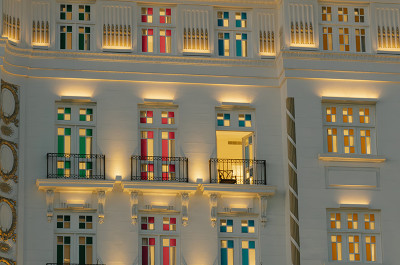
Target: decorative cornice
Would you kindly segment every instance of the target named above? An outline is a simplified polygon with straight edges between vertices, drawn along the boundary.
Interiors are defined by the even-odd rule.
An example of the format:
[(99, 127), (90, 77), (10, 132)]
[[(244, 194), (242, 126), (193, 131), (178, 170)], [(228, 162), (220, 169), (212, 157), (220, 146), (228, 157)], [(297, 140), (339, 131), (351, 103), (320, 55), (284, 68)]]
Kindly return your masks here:
[(359, 155), (339, 154), (332, 154), (328, 153), (330, 154), (318, 154), (318, 159), (322, 161), (337, 162), (353, 162), (374, 163), (381, 163), (386, 161), (386, 159), (384, 156), (372, 155)]
[(277, 187), (268, 185), (250, 185), (228, 184), (202, 184), (203, 191), (205, 195), (217, 194), (222, 196), (235, 197), (249, 197), (270, 196), (274, 196), (276, 192)]
[(39, 190), (45, 191), (50, 190), (54, 190), (54, 192), (71, 191), (95, 192), (100, 191), (112, 191), (115, 181), (109, 180), (103, 180), (81, 179), (83, 180), (75, 179), (72, 180), (68, 179), (37, 179), (36, 184)]
[(184, 193), (191, 194), (195, 193), (198, 188), (198, 184), (192, 183), (170, 182), (159, 182), (153, 181), (155, 182), (143, 181), (123, 181), (122, 183), (123, 191), (128, 192), (136, 191), (145, 194), (160, 194), (161, 191), (164, 194), (171, 194)]

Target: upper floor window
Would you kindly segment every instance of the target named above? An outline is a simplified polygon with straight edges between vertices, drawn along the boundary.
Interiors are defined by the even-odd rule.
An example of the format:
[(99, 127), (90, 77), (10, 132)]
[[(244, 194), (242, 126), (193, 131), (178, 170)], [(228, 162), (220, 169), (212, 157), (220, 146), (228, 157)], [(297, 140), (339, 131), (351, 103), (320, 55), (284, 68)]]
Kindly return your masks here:
[(248, 43), (248, 39), (250, 39), (250, 33), (248, 17), (248, 12), (242, 11), (216, 11), (216, 24), (218, 55), (225, 56), (248, 57), (248, 52), (249, 47)]
[(87, 264), (91, 264), (95, 263), (95, 257), (96, 253), (95, 244), (95, 239), (96, 229), (93, 215), (84, 213), (58, 213), (57, 215), (55, 232), (56, 242), (56, 260), (57, 264), (68, 264), (72, 263)]
[(173, 37), (175, 33), (175, 24), (173, 14), (174, 9), (170, 7), (158, 7), (154, 6), (144, 7), (140, 7), (139, 33), (140, 35), (141, 52), (146, 53), (152, 53), (169, 54), (173, 52), (174, 39)]
[(59, 9), (58, 24), (57, 26), (58, 30), (58, 36), (59, 48), (62, 50), (70, 50), (89, 51), (92, 49), (91, 44), (93, 41), (93, 35), (94, 29), (93, 24), (94, 24), (92, 16), (91, 5), (79, 4), (58, 4)]
[(367, 155), (376, 154), (375, 123), (375, 106), (371, 105), (365, 105), (329, 104), (324, 104), (323, 107), (324, 133), (325, 142), (324, 147), (326, 152), (330, 153), (347, 154), (358, 154)]
[(95, 105), (67, 105), (61, 104), (57, 106), (56, 132), (57, 138), (57, 146), (56, 151), (58, 154), (56, 163), (57, 165), (57, 175), (60, 177), (74, 177), (78, 176), (84, 178), (91, 178), (96, 171), (97, 163), (98, 162), (93, 154), (94, 153), (95, 139)]
[(368, 9), (365, 7), (337, 6), (324, 5), (320, 7), (321, 42), (323, 50), (328, 51), (353, 52), (358, 52), (362, 53), (367, 51), (368, 27), (368, 20), (367, 13)]
[(140, 220), (141, 220), (139, 235), (140, 257), (141, 261), (140, 264), (145, 265), (159, 264), (166, 265), (173, 265), (180, 264), (179, 252), (180, 248), (179, 242), (180, 228), (178, 216), (172, 215), (167, 215), (149, 214), (141, 216)]
[(331, 261), (350, 262), (360, 262), (377, 263), (381, 261), (380, 242), (380, 211), (356, 210), (350, 210), (334, 209), (327, 212), (328, 230), (329, 258)]
[(224, 217), (222, 215), (218, 221), (218, 234), (220, 258), (220, 264), (234, 264), (234, 260), (237, 264), (246, 265), (257, 265), (257, 236), (258, 232), (257, 221), (252, 218), (245, 217), (240, 218), (231, 216)]

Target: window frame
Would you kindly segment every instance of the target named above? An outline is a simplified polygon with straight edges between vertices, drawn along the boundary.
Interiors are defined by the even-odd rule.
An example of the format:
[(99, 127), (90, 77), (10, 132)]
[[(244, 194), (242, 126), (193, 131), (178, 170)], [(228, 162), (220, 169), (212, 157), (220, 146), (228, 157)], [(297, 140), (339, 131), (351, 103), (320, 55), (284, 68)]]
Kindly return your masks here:
[[(370, 13), (369, 11), (370, 7), (366, 5), (361, 4), (356, 6), (344, 4), (340, 5), (336, 4), (324, 4), (322, 3), (318, 5), (319, 35), (320, 50), (324, 52), (339, 52), (348, 53), (363, 54), (371, 52), (371, 39), (370, 26), (371, 22), (369, 17)], [(349, 39), (350, 51), (340, 51), (339, 36), (339, 28), (349, 28)], [(323, 27), (332, 28), (332, 50), (327, 49), (326, 51), (324, 48), (324, 36)], [(365, 29), (365, 42), (364, 40), (365, 47), (365, 51), (362, 51), (362, 45), (360, 42), (360, 47), (361, 51), (356, 51), (357, 44), (356, 43), (356, 29)], [(338, 21), (338, 8), (348, 8), (348, 21), (344, 22)], [(322, 12), (322, 7), (331, 7), (332, 13), (331, 12), (332, 21), (324, 21), (322, 18), (323, 13)], [(364, 9), (364, 22), (355, 22), (355, 18), (354, 9)]]
[[(328, 259), (330, 262), (347, 263), (365, 263), (378, 264), (382, 262), (381, 239), (381, 231), (380, 227), (381, 221), (380, 210), (364, 209), (340, 209), (327, 209), (327, 214), (326, 223), (327, 227)], [(359, 249), (360, 261), (353, 261), (349, 260), (349, 246), (348, 237), (352, 235), (358, 235), (360, 238), (359, 245)], [(342, 236), (342, 254), (342, 260), (332, 260), (332, 249), (331, 236), (338, 235)], [(376, 250), (376, 261), (366, 261), (366, 246), (365, 237), (374, 235), (376, 239), (375, 252)], [(339, 229), (331, 228), (330, 219), (330, 213), (339, 213), (344, 217), (341, 217), (341, 228)], [(347, 219), (348, 214), (354, 214), (354, 213), (358, 214), (358, 229), (349, 229), (347, 225), (348, 220)], [(375, 229), (371, 230), (365, 229), (365, 223), (364, 219), (366, 214), (374, 214), (375, 222)]]
[[(376, 104), (350, 103), (337, 103), (323, 102), (321, 106), (322, 107), (323, 149), (325, 154), (341, 155), (348, 156), (354, 155), (369, 156), (377, 155), (376, 121)], [(343, 130), (352, 128), (355, 132), (354, 137), (354, 141), (355, 153), (345, 153), (344, 148), (344, 139)], [(363, 154), (361, 151), (361, 141), (360, 130), (370, 130), (370, 140), (371, 144), (370, 148), (371, 152)], [(327, 130), (330, 128), (337, 128), (337, 138), (336, 142), (337, 146), (337, 152), (329, 152), (328, 147), (328, 135)], [(369, 117), (371, 121), (368, 123), (359, 123), (359, 108), (368, 108), (370, 113)], [(353, 123), (347, 123), (343, 122), (343, 108), (353, 108)], [(328, 107), (336, 107), (336, 122), (330, 122), (326, 121), (327, 112), (326, 111)]]

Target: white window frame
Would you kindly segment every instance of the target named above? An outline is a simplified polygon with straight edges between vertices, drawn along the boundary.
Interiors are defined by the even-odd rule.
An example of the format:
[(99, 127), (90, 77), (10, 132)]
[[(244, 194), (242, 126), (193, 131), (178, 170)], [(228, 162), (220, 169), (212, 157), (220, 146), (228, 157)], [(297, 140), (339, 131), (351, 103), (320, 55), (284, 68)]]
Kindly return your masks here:
[[(221, 240), (234, 240), (234, 259), (235, 263), (242, 264), (242, 241), (255, 241), (255, 264), (259, 264), (259, 255), (260, 251), (258, 234), (259, 236), (259, 227), (258, 218), (255, 216), (245, 216), (245, 215), (238, 217), (239, 216), (220, 215), (217, 220), (218, 238), (218, 264), (221, 264)], [(241, 233), (241, 220), (254, 220), (255, 233)], [(221, 219), (229, 219), (233, 220), (233, 232), (220, 232)]]
[[(370, 35), (371, 37), (370, 30), (369, 7), (365, 5), (351, 6), (345, 4), (341, 5), (322, 4), (322, 3), (318, 6), (319, 26), (319, 36), (320, 50), (324, 52), (334, 52), (353, 53), (362, 54), (371, 52)], [(339, 36), (339, 28), (349, 28), (349, 39), (350, 51), (340, 51)], [(355, 29), (365, 29), (365, 52), (359, 51), (361, 52), (356, 51)], [(332, 27), (332, 50), (323, 50), (323, 27)], [(359, 23), (355, 22), (354, 17), (354, 8), (364, 8), (364, 23)], [(338, 22), (338, 8), (343, 8), (348, 8), (348, 22)], [(332, 11), (332, 21), (322, 21), (322, 7), (331, 7)]]
[[(84, 3), (80, 4), (69, 2), (68, 1), (63, 3), (56, 3), (56, 11), (57, 9), (56, 18), (56, 32), (57, 36), (56, 41), (57, 49), (61, 51), (74, 51), (87, 52), (94, 51), (96, 43), (95, 32), (95, 23), (96, 19), (94, 10), (96, 5), (92, 4), (86, 4)], [(61, 26), (72, 26), (72, 49), (61, 49)], [(90, 27), (90, 50), (79, 50), (79, 27), (83, 27)], [(72, 20), (64, 20), (60, 19), (60, 5), (72, 5)], [(90, 6), (90, 21), (79, 20), (79, 5)]]
[[(152, 212), (147, 212), (140, 214), (139, 218), (138, 227), (139, 231), (138, 235), (139, 257), (139, 264), (142, 264), (142, 239), (145, 238), (153, 237), (156, 239), (155, 246), (155, 260), (154, 264), (162, 264), (162, 239), (169, 238), (176, 238), (176, 265), (181, 265), (180, 258), (181, 257), (180, 252), (180, 232), (181, 230), (180, 215), (166, 212), (161, 214)], [(150, 217), (150, 216), (155, 218), (155, 230), (141, 230), (141, 218), (144, 217)], [(163, 217), (176, 218), (176, 231), (163, 231)]]
[[(376, 105), (354, 104), (328, 103), (323, 103), (322, 106), (323, 132), (323, 136), (324, 142), (323, 146), (325, 154), (352, 155), (356, 155), (371, 156), (377, 154), (376, 131)], [(371, 154), (362, 154), (361, 152), (360, 129), (369, 129), (371, 133)], [(354, 132), (355, 153), (345, 153), (344, 148), (344, 139), (343, 130), (346, 129), (354, 129), (355, 133)], [(327, 129), (329, 128), (336, 128), (338, 133), (337, 134), (337, 152), (328, 152), (328, 140)], [(359, 123), (359, 108), (368, 108), (370, 112), (370, 123), (363, 124)], [(353, 123), (347, 123), (343, 122), (342, 108), (353, 108)], [(336, 107), (336, 122), (326, 122), (326, 109), (329, 107)]]
[[(95, 214), (87, 212), (71, 212), (64, 211), (60, 212), (55, 212), (54, 225), (54, 241), (53, 246), (55, 246), (53, 252), (55, 263), (57, 263), (57, 236), (71, 236), (71, 247), (70, 251), (71, 263), (79, 263), (79, 237), (82, 236), (88, 237), (92, 237), (93, 241), (93, 249), (92, 258), (93, 262), (97, 262), (97, 244), (96, 240), (97, 228), (97, 218)], [(79, 229), (79, 216), (92, 216), (92, 229)], [(57, 228), (57, 215), (69, 215), (71, 224), (70, 223), (70, 228)]]
[[(344, 263), (342, 262), (357, 263), (363, 263), (378, 264), (382, 262), (381, 240), (380, 221), (380, 211), (376, 210), (358, 209), (351, 209), (347, 210), (343, 209), (327, 209), (327, 223), (328, 239), (327, 237), (328, 245), (328, 251), (329, 261), (331, 262)], [(350, 261), (349, 259), (348, 236), (352, 235), (358, 235), (360, 238), (359, 246), (360, 252), (360, 261)], [(332, 255), (331, 236), (334, 235), (342, 235), (342, 260), (332, 260)], [(368, 236), (376, 236), (376, 261), (366, 261), (366, 250), (365, 237)], [(363, 220), (365, 214), (375, 214), (375, 230), (366, 230), (364, 227), (364, 218)], [(341, 229), (337, 229), (331, 228), (330, 221), (330, 213), (341, 213)], [(352, 214), (357, 212), (358, 216), (358, 229), (348, 229), (347, 222), (347, 214)]]
[[(137, 25), (138, 31), (137, 29), (138, 52), (141, 54), (152, 54), (163, 55), (167, 56), (177, 54), (176, 25), (176, 16), (177, 9), (175, 6), (155, 5), (138, 5), (137, 12), (138, 16), (137, 21)], [(160, 53), (160, 29), (171, 30), (171, 53)], [(153, 29), (153, 52), (142, 52), (142, 29)], [(141, 8), (153, 8), (153, 23), (141, 22)], [(160, 23), (160, 8), (167, 8), (171, 9), (171, 23)]]
[[(250, 10), (239, 10), (215, 9), (213, 15), (214, 19), (213, 20), (215, 27), (214, 31), (215, 31), (214, 35), (215, 41), (215, 53), (217, 57), (226, 58), (253, 58), (253, 51), (252, 46), (253, 48), (252, 29), (252, 22), (253, 12)], [(236, 56), (236, 33), (243, 34), (247, 34), (247, 57), (241, 56)], [(218, 36), (219, 33), (230, 33), (229, 40), (229, 56), (225, 56), (219, 55)], [(242, 28), (243, 27), (236, 27), (235, 14), (237, 12), (246, 12), (247, 17), (246, 20), (246, 27)], [(229, 12), (229, 27), (218, 26), (218, 12)]]

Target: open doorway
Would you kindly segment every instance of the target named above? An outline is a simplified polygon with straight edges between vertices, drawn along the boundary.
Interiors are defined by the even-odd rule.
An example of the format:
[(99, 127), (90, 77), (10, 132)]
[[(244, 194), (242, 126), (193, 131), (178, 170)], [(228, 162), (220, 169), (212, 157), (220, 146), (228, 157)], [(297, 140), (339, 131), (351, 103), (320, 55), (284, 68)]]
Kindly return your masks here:
[(213, 166), (212, 171), (214, 169), (219, 183), (242, 184), (252, 184), (254, 179), (253, 177), (254, 171), (253, 167), (255, 150), (254, 149), (254, 132), (232, 131), (216, 131), (217, 153), (217, 158)]

